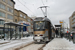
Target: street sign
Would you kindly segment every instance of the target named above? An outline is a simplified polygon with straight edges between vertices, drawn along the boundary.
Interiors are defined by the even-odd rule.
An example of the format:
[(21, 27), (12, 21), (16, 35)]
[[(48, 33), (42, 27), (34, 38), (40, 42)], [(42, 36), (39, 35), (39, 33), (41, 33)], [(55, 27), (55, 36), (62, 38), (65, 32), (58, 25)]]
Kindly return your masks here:
[(67, 32), (68, 34), (68, 31)]
[(60, 23), (63, 23), (63, 21), (60, 21)]

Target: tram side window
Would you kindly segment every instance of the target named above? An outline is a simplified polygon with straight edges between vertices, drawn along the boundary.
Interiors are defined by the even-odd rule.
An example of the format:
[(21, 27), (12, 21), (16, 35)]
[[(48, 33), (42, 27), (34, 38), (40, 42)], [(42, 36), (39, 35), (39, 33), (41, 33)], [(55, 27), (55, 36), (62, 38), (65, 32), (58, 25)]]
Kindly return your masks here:
[(45, 28), (48, 29), (48, 22), (45, 23)]

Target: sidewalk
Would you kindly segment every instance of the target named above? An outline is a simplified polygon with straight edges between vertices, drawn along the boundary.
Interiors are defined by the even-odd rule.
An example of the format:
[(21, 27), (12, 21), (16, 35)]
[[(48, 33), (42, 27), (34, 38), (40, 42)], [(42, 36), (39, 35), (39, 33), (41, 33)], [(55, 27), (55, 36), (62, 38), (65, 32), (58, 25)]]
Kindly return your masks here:
[(68, 42), (70, 41), (64, 38), (56, 38), (54, 39), (46, 45), (43, 49), (44, 50), (75, 50), (75, 43), (74, 45), (72, 41), (70, 42)]

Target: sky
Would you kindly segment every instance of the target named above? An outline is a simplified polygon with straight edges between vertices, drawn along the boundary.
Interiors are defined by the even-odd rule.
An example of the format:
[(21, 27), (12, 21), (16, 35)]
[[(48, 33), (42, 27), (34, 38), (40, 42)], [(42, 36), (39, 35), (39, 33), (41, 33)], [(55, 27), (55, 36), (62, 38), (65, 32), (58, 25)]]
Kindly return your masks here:
[(38, 7), (44, 6), (48, 6), (47, 11), (47, 16), (51, 21), (53, 25), (60, 24), (59, 21), (63, 20), (67, 26), (67, 23), (69, 27), (69, 18), (75, 10), (75, 0), (14, 0), (16, 4), (15, 5), (15, 9), (21, 10), (22, 11), (28, 15), (30, 17), (35, 16), (40, 17), (44, 17), (44, 16), (40, 8)]

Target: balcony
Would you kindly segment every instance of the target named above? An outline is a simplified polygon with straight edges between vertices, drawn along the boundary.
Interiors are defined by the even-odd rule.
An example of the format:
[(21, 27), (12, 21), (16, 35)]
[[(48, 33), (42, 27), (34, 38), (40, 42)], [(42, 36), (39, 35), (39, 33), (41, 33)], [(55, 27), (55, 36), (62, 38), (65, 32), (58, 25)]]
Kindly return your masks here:
[(72, 22), (73, 24), (75, 21), (74, 19)]
[(72, 19), (74, 19), (75, 17), (74, 15)]
[(75, 23), (71, 26), (74, 28), (75, 28)]

